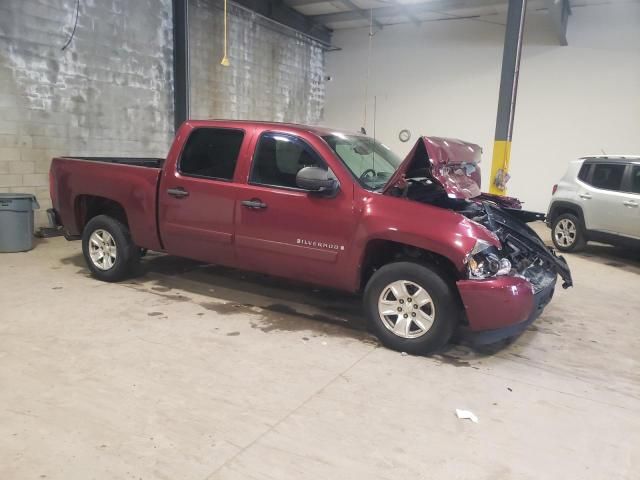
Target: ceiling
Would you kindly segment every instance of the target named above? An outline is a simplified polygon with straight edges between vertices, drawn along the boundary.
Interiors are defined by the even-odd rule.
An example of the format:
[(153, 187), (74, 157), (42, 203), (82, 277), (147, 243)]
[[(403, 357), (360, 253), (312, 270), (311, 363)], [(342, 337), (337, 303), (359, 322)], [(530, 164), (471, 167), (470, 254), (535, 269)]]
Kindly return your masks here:
[[(374, 25), (379, 28), (388, 25), (403, 23), (418, 23), (430, 21), (439, 21), (464, 18), (473, 18), (506, 13), (508, 0), (282, 0), (285, 4), (294, 9), (317, 24), (322, 25), (332, 30), (363, 27), (368, 26), (372, 20)], [(528, 9), (545, 9), (550, 1), (556, 3), (560, 0), (528, 0)], [(609, 3), (610, 0), (571, 0), (571, 6), (579, 6), (595, 3)]]

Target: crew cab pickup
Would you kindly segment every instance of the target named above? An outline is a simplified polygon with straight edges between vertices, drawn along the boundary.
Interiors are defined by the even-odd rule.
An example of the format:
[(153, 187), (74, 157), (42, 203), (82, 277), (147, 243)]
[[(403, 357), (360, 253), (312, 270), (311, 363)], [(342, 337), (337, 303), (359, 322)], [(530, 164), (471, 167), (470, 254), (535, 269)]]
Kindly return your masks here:
[(444, 346), (458, 326), (484, 344), (518, 334), (539, 315), (553, 294), (558, 274), (567, 288), (572, 282), (566, 262), (545, 245), (525, 222), (543, 219), (544, 215), (522, 210), (516, 199), (480, 193), (479, 146), (453, 139), (422, 136), (403, 162), (385, 146), (366, 136), (312, 126), (242, 121), (186, 121), (179, 130), (167, 158), (53, 158), (50, 171), (53, 217), (65, 227), (67, 238), (82, 238), (82, 248), (88, 267), (96, 278), (106, 281), (123, 280), (143, 250), (147, 249), (362, 294), (369, 326), (386, 346), (411, 353), (429, 353)]

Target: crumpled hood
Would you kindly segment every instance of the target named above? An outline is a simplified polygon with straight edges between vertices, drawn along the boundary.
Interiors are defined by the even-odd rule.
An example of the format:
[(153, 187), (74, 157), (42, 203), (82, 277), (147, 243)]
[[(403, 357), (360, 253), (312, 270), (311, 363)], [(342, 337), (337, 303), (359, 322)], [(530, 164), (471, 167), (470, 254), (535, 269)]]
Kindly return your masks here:
[(453, 138), (433, 137), (424, 136), (419, 138), (410, 152), (387, 183), (383, 189), (383, 193), (402, 182), (408, 172), (427, 168), (432, 179), (442, 185), (449, 197), (463, 199), (475, 198), (481, 195), (481, 173), (478, 165), (481, 160), (482, 148), (478, 145)]

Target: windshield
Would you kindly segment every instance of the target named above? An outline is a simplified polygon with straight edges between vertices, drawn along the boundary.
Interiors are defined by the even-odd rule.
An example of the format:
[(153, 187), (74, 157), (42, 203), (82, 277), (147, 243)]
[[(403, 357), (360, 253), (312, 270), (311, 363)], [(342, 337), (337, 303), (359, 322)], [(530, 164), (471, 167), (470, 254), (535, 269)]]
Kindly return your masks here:
[(347, 135), (338, 133), (322, 137), (324, 139), (353, 174), (365, 188), (373, 190), (383, 187), (401, 163), (401, 159), (394, 154), (388, 147), (368, 137), (357, 135)]

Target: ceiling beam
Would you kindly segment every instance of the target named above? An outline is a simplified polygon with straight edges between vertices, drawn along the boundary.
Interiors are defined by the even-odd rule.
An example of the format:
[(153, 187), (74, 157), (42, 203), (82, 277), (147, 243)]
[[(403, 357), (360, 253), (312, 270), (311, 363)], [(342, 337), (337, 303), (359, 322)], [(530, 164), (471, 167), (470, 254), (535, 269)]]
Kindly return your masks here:
[(281, 0), (233, 0), (233, 2), (241, 6), (273, 21), (294, 29), (327, 45), (330, 45), (331, 39), (331, 30), (319, 22), (313, 17), (306, 16), (287, 5)]
[(365, 10), (359, 7), (351, 0), (340, 0), (343, 4), (350, 8), (352, 12), (356, 12), (359, 16), (373, 23), (378, 29), (382, 29), (383, 25), (378, 21), (373, 13), (373, 9), (369, 9)]
[(399, 3), (399, 0), (395, 0), (395, 2), (394, 2), (398, 8), (401, 14), (405, 16), (408, 20), (416, 25), (420, 25), (421, 24), (421, 20), (417, 17), (415, 15), (407, 6), (406, 4)]
[(332, 0), (287, 0), (287, 4), (292, 7), (297, 7), (315, 4), (322, 3), (326, 3)]
[[(392, 17), (404, 16), (414, 23), (422, 23), (418, 15), (427, 14), (438, 14), (451, 19), (475, 18), (483, 13), (480, 10), (493, 7), (497, 13), (506, 11), (508, 0), (425, 0), (420, 3), (400, 3), (396, 0), (391, 4), (371, 9), (362, 9), (351, 0), (338, 0), (351, 10), (326, 14), (307, 14), (306, 17), (311, 19), (318, 24), (323, 25), (361, 20), (370, 20), (372, 12), (374, 24), (381, 29), (384, 25), (384, 19)], [(570, 0), (529, 0), (529, 8), (540, 9), (546, 9), (553, 24), (560, 44), (567, 45), (566, 35), (568, 18), (571, 13)], [(333, 0), (284, 0), (291, 7), (301, 7), (309, 5), (329, 2)], [(243, 2), (258, 2), (258, 0), (239, 0)], [(479, 12), (477, 15), (472, 13), (477, 8)], [(269, 3), (283, 0), (271, 0)]]
[[(434, 0), (423, 3), (386, 6), (384, 7), (373, 8), (373, 14), (379, 21), (384, 18), (401, 15), (410, 15), (414, 16), (421, 13), (453, 13), (457, 10), (487, 7), (506, 7), (504, 0)], [(314, 15), (309, 15), (316, 21), (323, 24), (343, 22), (357, 20), (361, 18), (361, 13), (354, 11), (347, 11), (328, 14)], [(301, 0), (292, 0), (295, 1), (303, 1)]]

